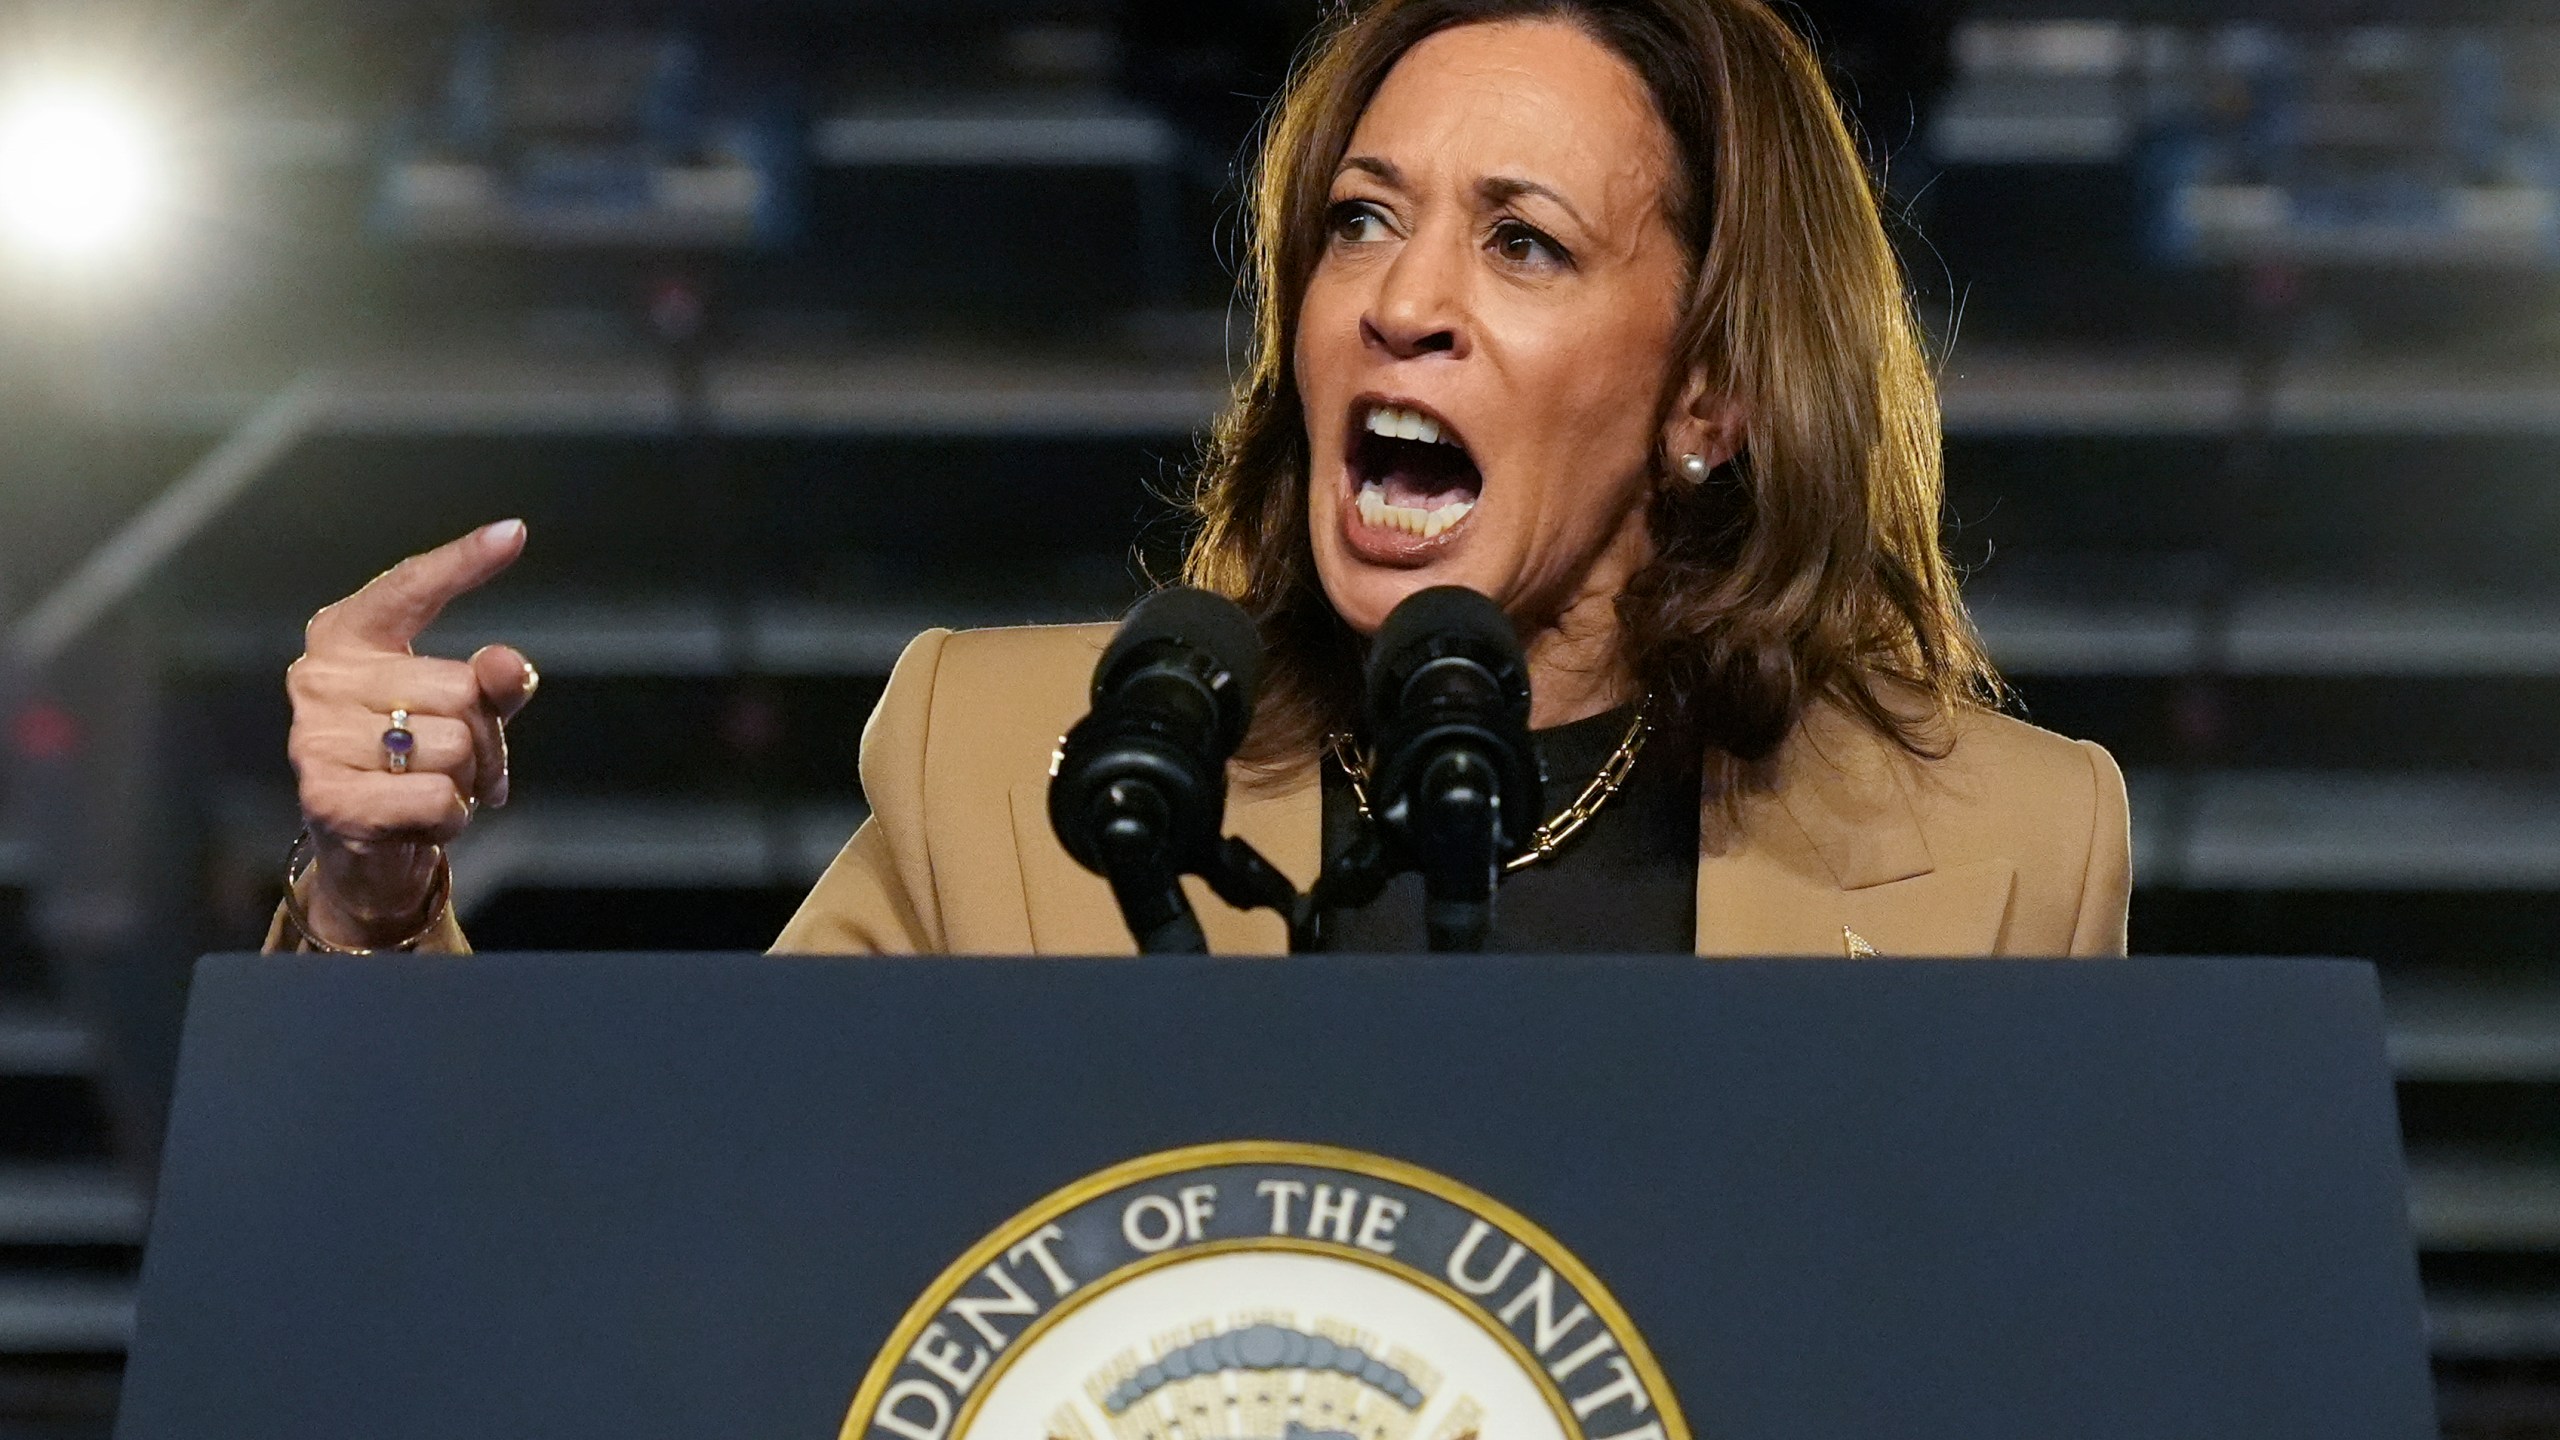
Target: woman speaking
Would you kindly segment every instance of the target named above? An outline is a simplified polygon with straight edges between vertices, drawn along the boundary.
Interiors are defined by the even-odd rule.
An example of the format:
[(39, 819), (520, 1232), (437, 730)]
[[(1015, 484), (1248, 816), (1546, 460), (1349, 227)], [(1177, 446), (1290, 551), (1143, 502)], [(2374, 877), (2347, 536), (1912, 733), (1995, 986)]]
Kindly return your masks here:
[[(2125, 789), (2107, 754), (1994, 713), (1999, 690), (1940, 548), (1940, 437), (1935, 389), (1867, 176), (1814, 57), (1761, 0), (1375, 0), (1338, 20), (1275, 110), (1252, 194), (1254, 350), (1195, 491), (1187, 579), (1237, 599), (1257, 621), (1269, 658), (1253, 729), (1231, 772), (1228, 824), (1302, 886), (1368, 822), (1359, 702), (1364, 644), (1400, 600), (1429, 586), (1462, 585), (1497, 602), (1524, 646), (1547, 794), (1567, 798), (1505, 874), (1494, 948), (1815, 955), (2120, 954), (2130, 881)], [(1132, 947), (1107, 885), (1067, 856), (1046, 821), (1047, 764), (1059, 735), (1081, 715), (1107, 626), (928, 632), (907, 648), (862, 739), (860, 771), (873, 811), (779, 938), (777, 950), (1110, 953)], [(409, 560), (316, 617), (288, 684), (305, 832), (272, 944), (321, 950), (460, 949), (443, 846), (508, 789), (502, 722), (532, 695), (533, 669), (503, 645), (464, 662), (412, 656), (407, 645), (447, 600), (490, 579), (522, 550), (523, 527), (508, 521)], [(1326, 923), (1335, 949), (1421, 949), (1420, 898), (1408, 883)], [(1284, 924), (1192, 893), (1214, 950), (1284, 951)]]

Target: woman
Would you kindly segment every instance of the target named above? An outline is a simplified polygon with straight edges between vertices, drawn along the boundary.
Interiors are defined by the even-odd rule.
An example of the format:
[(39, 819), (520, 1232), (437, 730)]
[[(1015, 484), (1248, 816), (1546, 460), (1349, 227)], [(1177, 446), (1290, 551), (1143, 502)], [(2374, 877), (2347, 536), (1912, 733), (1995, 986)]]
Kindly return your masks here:
[[(1702, 954), (2091, 954), (2123, 951), (2129, 855), (2123, 781), (2107, 755), (1993, 713), (1998, 690), (1939, 547), (1939, 436), (1934, 389), (1866, 175), (1814, 59), (1760, 0), (1379, 0), (1341, 20), (1278, 106), (1254, 194), (1256, 350), (1200, 483), (1188, 578), (1241, 599), (1263, 627), (1271, 678), (1232, 786), (1229, 823), (1302, 885), (1365, 819), (1357, 703), (1362, 639), (1415, 590), (1461, 583), (1498, 601), (1523, 636), (1550, 796), (1575, 796), (1503, 885), (1497, 943), (1514, 948), (1689, 949)], [(1105, 952), (1130, 948), (1105, 886), (1066, 857), (1045, 821), (1045, 760), (1078, 714), (1106, 626), (926, 633), (906, 651), (863, 738), (861, 773), (874, 811), (780, 938), (779, 949)], [(445, 600), (504, 568), (524, 542), (512, 521), (412, 560), (318, 617), (290, 688), (311, 862), (298, 870), (276, 940), (325, 948), (462, 947), (444, 903), (442, 843), (506, 790), (502, 722), (532, 691), (532, 669), (500, 646), (460, 663), (409, 657), (405, 644)], [(1331, 923), (1337, 948), (1416, 948), (1413, 896), (1394, 892)], [(1214, 949), (1283, 950), (1277, 918), (1234, 912), (1194, 889)]]

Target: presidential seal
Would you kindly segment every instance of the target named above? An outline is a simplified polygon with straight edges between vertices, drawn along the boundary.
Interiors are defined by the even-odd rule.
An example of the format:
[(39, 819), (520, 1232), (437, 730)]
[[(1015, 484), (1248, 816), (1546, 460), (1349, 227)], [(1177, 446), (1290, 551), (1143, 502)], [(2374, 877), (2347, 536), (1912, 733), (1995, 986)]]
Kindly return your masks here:
[(1589, 1270), (1529, 1220), (1465, 1186), (1415, 1166), (1362, 1152), (1300, 1144), (1248, 1142), (1203, 1146), (1142, 1157), (1072, 1184), (1032, 1206), (946, 1270), (905, 1316), (858, 1388), (840, 1440), (1690, 1440), (1672, 1391), (1624, 1313)]

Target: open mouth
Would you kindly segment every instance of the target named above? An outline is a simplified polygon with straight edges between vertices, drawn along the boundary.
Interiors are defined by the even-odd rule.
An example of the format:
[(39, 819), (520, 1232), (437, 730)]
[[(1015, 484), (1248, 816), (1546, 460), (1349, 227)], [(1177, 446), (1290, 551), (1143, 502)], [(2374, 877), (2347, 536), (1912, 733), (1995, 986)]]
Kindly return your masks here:
[(1426, 540), (1439, 538), (1463, 522), (1474, 508), (1482, 492), (1482, 475), (1460, 439), (1442, 419), (1410, 406), (1363, 400), (1354, 406), (1354, 431), (1347, 455), (1358, 520), (1362, 525)]

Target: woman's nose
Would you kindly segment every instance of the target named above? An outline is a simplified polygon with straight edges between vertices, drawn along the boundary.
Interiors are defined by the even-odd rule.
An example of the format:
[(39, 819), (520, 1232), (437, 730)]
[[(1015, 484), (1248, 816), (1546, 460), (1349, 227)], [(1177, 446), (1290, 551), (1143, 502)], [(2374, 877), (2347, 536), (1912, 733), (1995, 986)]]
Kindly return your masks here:
[(1463, 294), (1463, 257), (1450, 254), (1451, 246), (1418, 236), (1402, 246), (1381, 277), (1380, 286), (1363, 321), (1365, 342), (1401, 359), (1439, 352), (1462, 358), (1471, 344)]

